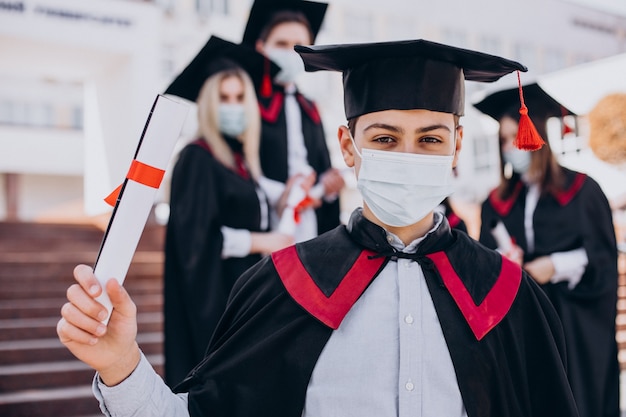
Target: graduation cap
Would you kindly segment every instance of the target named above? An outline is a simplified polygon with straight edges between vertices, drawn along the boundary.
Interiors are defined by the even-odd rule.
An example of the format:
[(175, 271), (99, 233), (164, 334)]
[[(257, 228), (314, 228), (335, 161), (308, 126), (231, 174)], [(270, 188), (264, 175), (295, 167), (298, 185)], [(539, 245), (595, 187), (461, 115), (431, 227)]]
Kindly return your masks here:
[(276, 13), (283, 11), (301, 12), (308, 20), (312, 34), (312, 41), (314, 41), (321, 27), (328, 5), (327, 3), (315, 2), (303, 0), (255, 0), (254, 4), (252, 5), (242, 40), (242, 44), (254, 46), (259, 38), (262, 31)]
[(206, 79), (219, 72), (230, 69), (241, 68), (248, 74), (257, 89), (262, 84), (265, 72), (274, 76), (280, 70), (278, 66), (266, 60), (264, 56), (248, 46), (236, 44), (213, 35), (194, 58), (166, 89), (165, 94), (170, 94), (190, 100), (195, 102)]
[[(553, 117), (561, 117), (569, 115), (575, 115), (575, 113), (568, 109), (557, 101), (547, 93), (535, 82), (523, 86), (524, 100), (528, 107), (532, 110), (531, 115), (546, 119)], [(478, 102), (472, 105), (483, 113), (488, 115), (496, 120), (500, 120), (511, 108), (519, 103), (519, 89), (516, 87), (502, 90), (491, 93)]]
[[(367, 113), (393, 109), (400, 110), (423, 109), (454, 114), (460, 116), (464, 115), (464, 102), (465, 96), (464, 81), (493, 82), (514, 71), (528, 71), (524, 65), (501, 57), (419, 39), (402, 41), (320, 46), (295, 46), (296, 51), (301, 55), (307, 71), (329, 70), (343, 72), (344, 104), (347, 119), (351, 119)], [(526, 143), (520, 143), (522, 149), (536, 148), (542, 145), (531, 143), (537, 139), (529, 136)]]

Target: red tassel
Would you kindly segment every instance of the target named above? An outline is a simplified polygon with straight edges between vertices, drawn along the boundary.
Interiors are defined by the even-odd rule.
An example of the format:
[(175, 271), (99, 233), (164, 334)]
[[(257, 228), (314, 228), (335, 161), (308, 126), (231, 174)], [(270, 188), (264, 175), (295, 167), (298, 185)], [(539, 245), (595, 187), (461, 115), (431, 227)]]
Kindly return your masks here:
[(520, 120), (519, 120), (517, 136), (513, 144), (519, 149), (532, 151), (540, 149), (545, 143), (541, 136), (536, 129), (532, 121), (528, 115), (528, 109), (525, 104), (519, 71), (517, 71), (521, 106), (519, 111), (520, 113)]
[(270, 76), (270, 61), (266, 57), (265, 61), (264, 70), (260, 94), (261, 93), (262, 97), (269, 98), (272, 94), (272, 82)]

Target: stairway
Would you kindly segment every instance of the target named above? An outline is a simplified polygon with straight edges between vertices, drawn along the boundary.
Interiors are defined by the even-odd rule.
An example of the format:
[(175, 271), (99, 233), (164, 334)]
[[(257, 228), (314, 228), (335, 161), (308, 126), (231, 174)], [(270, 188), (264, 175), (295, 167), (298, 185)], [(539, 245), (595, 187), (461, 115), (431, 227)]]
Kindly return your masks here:
[[(82, 263), (93, 265), (104, 233), (95, 226), (79, 224), (0, 223), (0, 416), (7, 417), (86, 417), (102, 415), (90, 389), (94, 371), (74, 358), (59, 341), (56, 334), (56, 324), (60, 317), (60, 308), (65, 302), (65, 290), (73, 283), (72, 272), (75, 265)], [(137, 305), (139, 327), (138, 342), (150, 361), (161, 375), (163, 366), (162, 343), (162, 275), (164, 227), (149, 224), (144, 231), (125, 281), (125, 286)]]

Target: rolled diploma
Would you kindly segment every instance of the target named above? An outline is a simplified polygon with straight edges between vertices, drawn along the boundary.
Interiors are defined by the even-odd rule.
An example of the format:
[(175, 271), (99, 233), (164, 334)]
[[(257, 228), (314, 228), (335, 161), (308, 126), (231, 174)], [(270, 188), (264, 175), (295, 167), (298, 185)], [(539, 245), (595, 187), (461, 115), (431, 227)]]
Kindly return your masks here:
[(504, 254), (508, 253), (512, 248), (512, 240), (506, 228), (502, 222), (499, 220), (491, 230), (491, 232), (498, 245), (498, 249)]
[[(158, 189), (125, 178), (124, 185), (121, 190), (104, 236), (94, 268), (94, 274), (103, 287), (108, 280), (115, 278), (121, 285), (123, 283), (152, 207)], [(175, 145), (182, 129), (188, 109), (187, 105), (162, 96), (158, 95), (153, 105), (137, 149), (134, 159), (158, 169), (165, 170), (171, 157)], [(109, 310), (109, 316), (104, 322), (108, 322), (112, 309), (112, 304), (104, 288), (102, 294), (96, 299)]]

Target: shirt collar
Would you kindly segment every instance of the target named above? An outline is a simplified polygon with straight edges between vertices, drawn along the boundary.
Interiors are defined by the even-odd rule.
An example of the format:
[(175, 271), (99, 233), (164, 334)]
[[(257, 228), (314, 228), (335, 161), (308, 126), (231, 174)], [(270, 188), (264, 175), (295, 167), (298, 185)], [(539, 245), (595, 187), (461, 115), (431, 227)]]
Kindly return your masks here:
[[(455, 241), (455, 239), (448, 222), (444, 215), (436, 214), (433, 228), (425, 235), (415, 240), (405, 247), (397, 236), (387, 232), (385, 229), (373, 223), (364, 217), (362, 213), (362, 208), (357, 208), (352, 214), (347, 226), (347, 230), (352, 240), (364, 247), (377, 253), (388, 254), (400, 251), (407, 253), (416, 253), (418, 256), (443, 250)], [(393, 245), (400, 242), (401, 246)]]
[(434, 213), (434, 224), (432, 228), (423, 236), (416, 239), (407, 245), (405, 245), (399, 237), (392, 232), (386, 231), (387, 236), (387, 240), (391, 246), (398, 250), (407, 253), (416, 253), (419, 244), (424, 240), (440, 226), (443, 220), (442, 214), (436, 211)]

